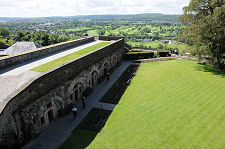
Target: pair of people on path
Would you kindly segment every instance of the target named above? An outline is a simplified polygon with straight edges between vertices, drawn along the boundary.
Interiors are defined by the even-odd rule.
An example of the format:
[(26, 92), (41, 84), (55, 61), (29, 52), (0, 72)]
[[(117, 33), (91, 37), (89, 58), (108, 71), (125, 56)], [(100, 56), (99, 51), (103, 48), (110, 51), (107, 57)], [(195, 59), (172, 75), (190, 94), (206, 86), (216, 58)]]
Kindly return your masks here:
[[(75, 120), (77, 115), (77, 111), (78, 111), (75, 105), (73, 105), (72, 111), (74, 119)], [(82, 99), (82, 109), (85, 109), (86, 105), (85, 106), (86, 102), (85, 104), (86, 100), (85, 96), (83, 96)]]

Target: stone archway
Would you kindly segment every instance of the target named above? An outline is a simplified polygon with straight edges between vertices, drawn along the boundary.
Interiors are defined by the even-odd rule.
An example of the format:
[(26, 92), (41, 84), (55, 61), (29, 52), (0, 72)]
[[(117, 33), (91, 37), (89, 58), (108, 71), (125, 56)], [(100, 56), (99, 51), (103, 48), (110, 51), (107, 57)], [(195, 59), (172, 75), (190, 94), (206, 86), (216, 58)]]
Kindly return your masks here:
[(76, 101), (81, 98), (82, 94), (84, 91), (84, 85), (81, 83), (78, 83), (74, 86), (73, 93), (72, 97), (73, 96), (72, 98), (74, 98), (72, 99)]
[(106, 74), (109, 70), (109, 64), (106, 62), (103, 67), (103, 74), (105, 77)]
[(97, 83), (98, 76), (98, 72), (95, 70), (94, 70), (91, 75), (92, 87)]
[(116, 56), (114, 56), (113, 59), (113, 67), (117, 66), (116, 65)]

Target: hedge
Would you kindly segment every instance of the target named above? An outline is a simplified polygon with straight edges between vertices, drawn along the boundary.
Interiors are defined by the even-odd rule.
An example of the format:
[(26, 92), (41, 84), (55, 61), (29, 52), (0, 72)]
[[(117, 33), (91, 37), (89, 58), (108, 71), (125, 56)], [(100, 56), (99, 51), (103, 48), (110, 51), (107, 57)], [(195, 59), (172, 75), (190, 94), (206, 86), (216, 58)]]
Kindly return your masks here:
[(122, 74), (117, 80), (103, 96), (101, 97), (100, 102), (115, 104), (118, 104), (119, 101), (122, 96), (131, 82), (132, 78), (135, 76), (136, 72), (139, 67), (139, 65), (130, 65)]
[(124, 54), (124, 59), (129, 60), (145, 59), (153, 58), (154, 54), (154, 52), (150, 51), (146, 51), (148, 52), (129, 52)]
[(158, 51), (159, 58), (160, 57), (166, 57), (170, 56), (169, 52), (167, 51)]

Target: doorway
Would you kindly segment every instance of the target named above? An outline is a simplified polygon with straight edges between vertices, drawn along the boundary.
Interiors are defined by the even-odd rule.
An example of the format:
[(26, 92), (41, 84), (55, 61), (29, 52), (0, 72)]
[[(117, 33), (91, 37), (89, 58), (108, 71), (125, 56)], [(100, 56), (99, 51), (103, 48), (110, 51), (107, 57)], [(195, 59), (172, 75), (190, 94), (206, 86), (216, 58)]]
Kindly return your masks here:
[(48, 111), (48, 117), (49, 123), (54, 120), (54, 118), (53, 109), (52, 109)]

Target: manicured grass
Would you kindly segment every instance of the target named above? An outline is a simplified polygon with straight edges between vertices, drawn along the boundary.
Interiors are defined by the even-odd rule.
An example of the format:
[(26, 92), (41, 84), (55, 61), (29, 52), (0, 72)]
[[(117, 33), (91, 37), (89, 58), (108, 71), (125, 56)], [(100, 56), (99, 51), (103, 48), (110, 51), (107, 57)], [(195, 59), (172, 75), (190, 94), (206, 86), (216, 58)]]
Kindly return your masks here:
[(158, 48), (159, 44), (162, 45), (163, 45), (161, 42), (157, 41), (136, 41), (138, 42), (132, 41), (128, 41), (127, 43), (132, 45), (133, 47), (137, 47), (142, 46), (149, 47), (150, 45), (150, 48)]
[(61, 149), (82, 149), (88, 146), (92, 141), (105, 124), (105, 122), (108, 118), (111, 113), (111, 111), (105, 110), (103, 109), (93, 108), (85, 117), (73, 131), (70, 137), (68, 137), (66, 141), (58, 148)]
[(74, 131), (71, 136), (67, 139), (65, 143), (64, 143), (58, 148), (61, 149), (82, 149), (88, 146), (93, 139), (94, 139), (98, 132), (86, 130), (80, 129), (78, 129)]
[(126, 91), (119, 103), (114, 110), (102, 132), (98, 134), (92, 143), (87, 147), (93, 149), (128, 149), (201, 149), (225, 149), (225, 77), (225, 73), (196, 63), (198, 62), (183, 60), (174, 60), (172, 61), (157, 62), (147, 63), (143, 63), (136, 74), (131, 84)]
[(87, 34), (90, 36), (98, 36), (99, 35), (97, 31), (98, 30), (91, 30), (87, 31)]
[(97, 44), (83, 49), (73, 53), (60, 58), (59, 58), (47, 63), (34, 68), (31, 70), (38, 72), (44, 72), (49, 70), (60, 65), (70, 61), (77, 58), (90, 52), (94, 51), (107, 45), (111, 43), (109, 42), (102, 42)]
[(191, 48), (191, 47), (186, 44), (182, 43), (179, 43), (175, 44), (166, 44), (167, 48), (172, 48), (173, 49), (177, 48), (181, 54), (182, 53), (190, 52)]

